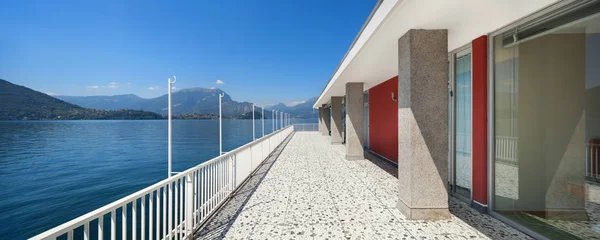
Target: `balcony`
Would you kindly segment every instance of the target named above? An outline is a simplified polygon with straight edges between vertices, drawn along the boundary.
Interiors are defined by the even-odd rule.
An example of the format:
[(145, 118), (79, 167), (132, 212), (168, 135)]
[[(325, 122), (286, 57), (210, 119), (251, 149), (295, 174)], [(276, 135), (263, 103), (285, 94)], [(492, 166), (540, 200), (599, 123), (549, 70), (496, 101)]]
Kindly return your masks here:
[(369, 160), (350, 161), (344, 160), (345, 149), (344, 145), (331, 145), (328, 138), (317, 132), (294, 132), (263, 163), (231, 197), (228, 201), (207, 220), (193, 236), (197, 239), (213, 239), (217, 238), (238, 239), (430, 239), (529, 239), (528, 236), (487, 215), (479, 213), (465, 203), (452, 197), (449, 198), (452, 216), (451, 220), (435, 221), (421, 221), (407, 220), (396, 207), (398, 186), (397, 169), (382, 160), (369, 156)]
[(431, 221), (407, 220), (396, 207), (398, 196), (398, 169), (388, 163), (371, 156), (366, 160), (349, 161), (344, 159), (345, 145), (330, 145), (330, 138), (314, 131), (317, 127), (304, 125), (282, 127), (277, 131), (132, 194), (33, 237), (32, 239), (167, 239), (393, 239), (530, 239), (526, 235), (485, 214), (478, 213), (466, 203), (451, 197), (449, 203), (452, 216), (449, 220)]

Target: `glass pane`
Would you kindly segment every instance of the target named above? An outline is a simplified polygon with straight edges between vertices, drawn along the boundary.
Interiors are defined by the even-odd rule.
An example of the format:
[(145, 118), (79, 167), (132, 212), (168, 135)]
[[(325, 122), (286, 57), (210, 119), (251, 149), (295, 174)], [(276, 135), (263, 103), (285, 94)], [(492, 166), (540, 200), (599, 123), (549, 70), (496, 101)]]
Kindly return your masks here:
[(471, 99), (471, 55), (469, 54), (456, 59), (456, 74), (455, 78), (456, 94), (456, 107), (455, 114), (456, 124), (455, 130), (456, 134), (455, 151), (455, 174), (455, 191), (460, 194), (470, 199), (471, 195), (471, 167), (472, 163), (471, 156), (472, 117), (471, 112), (472, 108)]
[(494, 38), (495, 129), (494, 176), (494, 210), (518, 223), (552, 239), (587, 239), (600, 238), (600, 180), (599, 171), (600, 155), (596, 153), (600, 148), (600, 17), (594, 17), (557, 29), (549, 33), (510, 47), (503, 47), (500, 37)]

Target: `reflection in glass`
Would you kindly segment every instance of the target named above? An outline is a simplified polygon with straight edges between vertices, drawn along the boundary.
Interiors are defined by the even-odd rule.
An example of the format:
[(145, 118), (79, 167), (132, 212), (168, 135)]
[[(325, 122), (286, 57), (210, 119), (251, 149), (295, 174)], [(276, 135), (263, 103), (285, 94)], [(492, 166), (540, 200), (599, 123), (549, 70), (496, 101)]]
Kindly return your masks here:
[(459, 194), (469, 199), (471, 198), (471, 184), (472, 179), (471, 175), (472, 169), (471, 145), (472, 133), (472, 123), (471, 84), (471, 54), (467, 54), (456, 59), (455, 76), (456, 101), (455, 120), (455, 130), (456, 134), (455, 147), (455, 191)]
[(494, 126), (495, 130), (494, 175), (494, 210), (510, 219), (552, 239), (600, 238), (600, 194), (599, 157), (593, 153), (600, 148), (600, 24), (600, 18), (596, 16), (552, 30), (544, 34), (513, 45), (503, 45), (503, 35), (494, 38)]

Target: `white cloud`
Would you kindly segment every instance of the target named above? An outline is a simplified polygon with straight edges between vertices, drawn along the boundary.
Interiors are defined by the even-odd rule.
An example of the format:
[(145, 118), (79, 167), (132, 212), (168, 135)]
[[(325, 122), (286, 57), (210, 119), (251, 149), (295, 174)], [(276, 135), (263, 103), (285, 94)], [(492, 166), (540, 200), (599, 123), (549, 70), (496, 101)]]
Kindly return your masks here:
[(219, 84), (220, 85), (225, 83), (221, 80), (216, 80), (216, 84)]
[(111, 83), (105, 86), (103, 86), (103, 88), (107, 88), (114, 89), (118, 88), (121, 86), (116, 82), (111, 82)]
[(172, 90), (176, 90), (177, 88), (173, 86), (172, 89)]
[(294, 101), (286, 105), (292, 107), (297, 105), (300, 104), (307, 102), (305, 101)]
[(96, 89), (100, 87), (96, 85), (92, 86), (87, 86), (87, 88), (94, 89)]
[(57, 94), (53, 92), (46, 92), (45, 94), (49, 95), (50, 96), (56, 96)]
[(131, 82), (127, 82), (127, 85), (132, 85), (132, 83)]
[(214, 87), (209, 88), (213, 90), (217, 88)]
[(149, 89), (147, 90), (155, 91), (153, 90), (158, 90), (161, 88), (158, 86), (152, 86), (147, 88)]

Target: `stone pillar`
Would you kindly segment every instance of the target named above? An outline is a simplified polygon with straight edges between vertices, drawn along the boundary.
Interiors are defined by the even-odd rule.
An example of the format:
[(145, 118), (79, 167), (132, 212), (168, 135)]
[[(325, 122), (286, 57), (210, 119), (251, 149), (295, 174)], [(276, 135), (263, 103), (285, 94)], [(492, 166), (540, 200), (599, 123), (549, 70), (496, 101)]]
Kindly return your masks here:
[(320, 107), (318, 109), (318, 121), (319, 119), (318, 126), (318, 131), (321, 132), (323, 131), (323, 109), (324, 108)]
[(342, 144), (343, 140), (342, 139), (342, 101), (343, 97), (331, 97), (331, 115), (332, 119), (331, 130), (331, 143), (335, 145), (337, 145)]
[(363, 147), (364, 133), (364, 100), (363, 83), (346, 83), (346, 154), (345, 158), (348, 160), (360, 160), (364, 159), (364, 151)]
[(413, 30), (409, 31), (398, 40), (398, 137), (399, 151), (398, 162), (399, 194), (398, 208), (408, 219), (421, 220), (449, 219), (447, 184), (448, 178), (448, 139), (447, 135), (448, 125), (448, 105), (447, 101), (448, 61), (447, 30)]
[(324, 127), (322, 133), (323, 136), (329, 136), (330, 131), (331, 127), (331, 118), (330, 109), (324, 106), (326, 106), (324, 103), (323, 108), (323, 125)]

